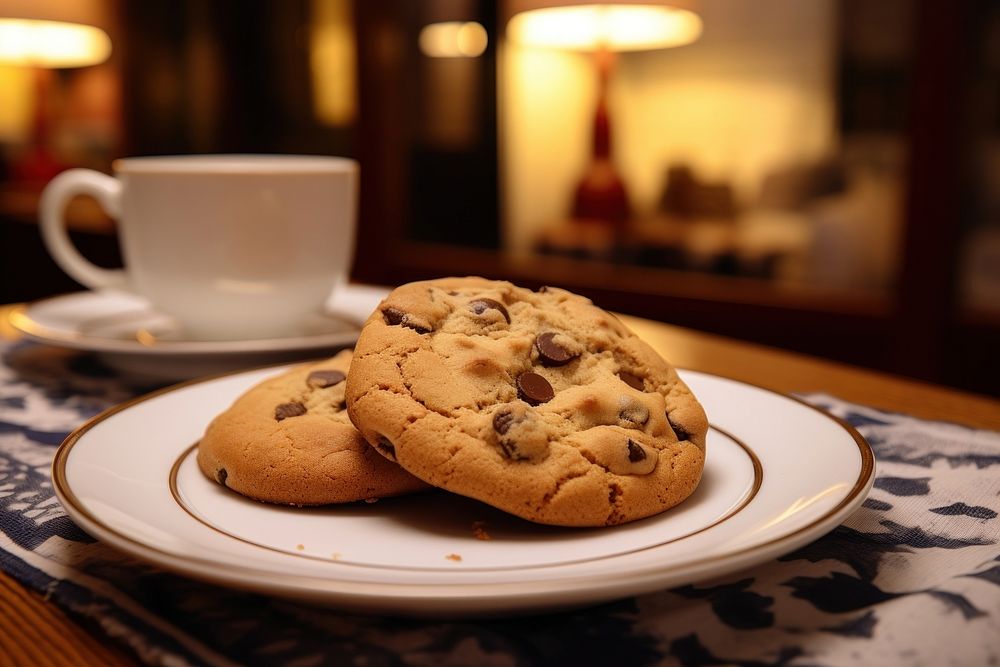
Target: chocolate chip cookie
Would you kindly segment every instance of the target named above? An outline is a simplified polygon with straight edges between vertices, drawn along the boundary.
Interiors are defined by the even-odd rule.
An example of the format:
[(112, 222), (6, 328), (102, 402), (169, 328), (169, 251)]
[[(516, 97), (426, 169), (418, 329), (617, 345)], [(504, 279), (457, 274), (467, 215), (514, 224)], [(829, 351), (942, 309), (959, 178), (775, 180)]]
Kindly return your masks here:
[(297, 367), (257, 385), (238, 398), (230, 408), (212, 421), (199, 445), (197, 459), (200, 469), (211, 479), (243, 495), (265, 502), (298, 505), (316, 505), (348, 502), (401, 494), (425, 488), (424, 484), (372, 450), (351, 423), (344, 409), (345, 379), (351, 363), (352, 351), (346, 350), (331, 359)]
[(429, 484), (485, 502), (531, 521), (564, 526), (597, 526), (617, 524), (656, 514), (682, 501), (695, 490), (703, 469), (707, 419), (701, 406), (671, 366), (612, 315), (592, 305), (591, 301), (561, 289), (543, 288), (537, 292), (482, 278), (454, 278), (407, 284), (393, 291), (366, 322), (356, 347), (346, 393), (348, 414), (368, 442), (386, 457)]

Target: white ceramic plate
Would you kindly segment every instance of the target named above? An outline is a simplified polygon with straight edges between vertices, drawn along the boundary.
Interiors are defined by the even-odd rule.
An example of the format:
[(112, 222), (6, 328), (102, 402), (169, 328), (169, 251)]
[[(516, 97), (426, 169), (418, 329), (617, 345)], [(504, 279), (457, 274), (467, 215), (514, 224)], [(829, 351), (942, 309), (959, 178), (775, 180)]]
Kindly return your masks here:
[(388, 291), (382, 288), (348, 284), (337, 292), (327, 304), (327, 310), (286, 337), (270, 339), (236, 340), (198, 340), (186, 338), (170, 319), (153, 311), (147, 302), (138, 297), (115, 291), (86, 291), (41, 300), (13, 310), (9, 322), (27, 338), (43, 343), (98, 353), (111, 366), (128, 374), (163, 381), (173, 381), (254, 366), (316, 356), (322, 351), (353, 344), (357, 338), (360, 325)]
[[(705, 473), (699, 489), (681, 505), (654, 517), (613, 528), (571, 529), (534, 525), (477, 502), (439, 492), (337, 507), (304, 509), (266, 505), (247, 500), (202, 477), (192, 450), (208, 422), (250, 386), (278, 370), (272, 367), (173, 387), (107, 411), (71, 434), (59, 449), (52, 468), (57, 494), (73, 519), (88, 532), (116, 548), (170, 570), (210, 582), (354, 610), (407, 615), (502, 614), (546, 610), (590, 604), (715, 577), (768, 560), (818, 538), (840, 523), (863, 502), (874, 478), (872, 450), (855, 430), (801, 401), (735, 381), (691, 371), (681, 373), (706, 408), (712, 422)], [(492, 539), (477, 539), (477, 526)]]

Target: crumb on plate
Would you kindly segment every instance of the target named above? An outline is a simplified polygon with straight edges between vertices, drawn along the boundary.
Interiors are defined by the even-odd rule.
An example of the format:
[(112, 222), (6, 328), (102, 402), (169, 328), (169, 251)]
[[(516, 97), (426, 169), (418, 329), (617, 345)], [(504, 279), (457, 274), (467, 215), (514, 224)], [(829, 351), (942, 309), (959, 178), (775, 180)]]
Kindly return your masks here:
[(489, 540), (492, 538), (486, 529), (487, 523), (484, 521), (473, 521), (472, 526), (472, 532), (475, 538), (481, 540)]

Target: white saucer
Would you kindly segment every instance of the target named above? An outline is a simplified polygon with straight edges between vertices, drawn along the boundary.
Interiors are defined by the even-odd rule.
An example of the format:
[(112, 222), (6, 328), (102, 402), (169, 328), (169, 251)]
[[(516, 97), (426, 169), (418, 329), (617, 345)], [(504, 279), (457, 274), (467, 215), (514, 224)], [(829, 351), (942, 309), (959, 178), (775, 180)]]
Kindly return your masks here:
[(342, 608), (383, 614), (451, 617), (535, 612), (586, 605), (726, 575), (782, 555), (829, 532), (861, 505), (875, 477), (872, 450), (854, 429), (802, 401), (725, 378), (687, 370), (680, 373), (704, 405), (711, 421), (705, 471), (700, 487), (684, 503), (657, 516), (613, 528), (571, 529), (530, 524), (478, 502), (439, 492), (339, 506), (299, 509), (253, 502), (209, 481), (196, 466), (192, 450), (210, 420), (250, 386), (282, 370), (271, 367), (172, 387), (108, 410), (72, 433), (57, 452), (52, 468), (55, 491), (72, 519), (93, 536), (118, 549), (169, 570), (209, 582)]
[(98, 353), (108, 365), (130, 375), (158, 381), (174, 381), (243, 368), (319, 356), (324, 352), (350, 345), (356, 341), (362, 322), (389, 291), (382, 288), (349, 284), (338, 291), (327, 304), (327, 312), (317, 315), (291, 335), (279, 338), (243, 340), (196, 340), (185, 337), (169, 318), (153, 311), (147, 302), (135, 296), (115, 291), (89, 291), (64, 295), (34, 302), (14, 310), (10, 315), (10, 324), (28, 339), (52, 345)]

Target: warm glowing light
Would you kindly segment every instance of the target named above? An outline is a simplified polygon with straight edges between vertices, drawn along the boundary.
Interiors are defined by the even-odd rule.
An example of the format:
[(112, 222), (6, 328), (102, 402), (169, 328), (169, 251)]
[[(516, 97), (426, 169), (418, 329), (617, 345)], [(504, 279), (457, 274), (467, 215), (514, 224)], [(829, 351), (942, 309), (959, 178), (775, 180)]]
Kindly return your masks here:
[(316, 117), (325, 124), (337, 127), (346, 127), (353, 123), (357, 114), (357, 103), (355, 73), (356, 69), (356, 49), (350, 0), (312, 0), (313, 25), (310, 37), (310, 60), (313, 90), (313, 106)]
[(98, 64), (106, 60), (111, 52), (111, 42), (107, 34), (99, 28), (80, 24), (51, 21), (0, 18), (0, 63), (56, 68), (79, 67)]
[(473, 22), (444, 22), (427, 25), (423, 28), (419, 36), (419, 45), (423, 54), (430, 57), (478, 57), (484, 53), (488, 44), (488, 36), (486, 30), (481, 24)]
[(509, 22), (507, 32), (511, 39), (530, 46), (584, 50), (603, 48), (615, 51), (647, 50), (679, 46), (696, 41), (702, 32), (702, 22), (696, 13), (682, 9), (649, 5), (580, 5), (531, 10), (516, 15)]
[(0, 105), (0, 142), (20, 143), (29, 136), (36, 105), (35, 93), (37, 82), (32, 71), (28, 68), (0, 64), (0, 97), (3, 101)]

